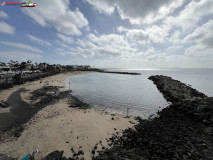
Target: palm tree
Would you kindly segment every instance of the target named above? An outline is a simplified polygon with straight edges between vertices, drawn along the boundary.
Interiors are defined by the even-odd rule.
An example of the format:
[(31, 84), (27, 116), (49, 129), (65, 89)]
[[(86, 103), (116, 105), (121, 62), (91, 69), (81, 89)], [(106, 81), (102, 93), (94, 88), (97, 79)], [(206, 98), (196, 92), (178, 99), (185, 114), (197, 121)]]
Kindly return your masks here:
[(11, 68), (15, 70), (15, 74), (18, 68), (19, 64), (19, 63), (20, 62), (16, 61), (11, 60), (8, 64)]
[(18, 68), (21, 73), (22, 76), (23, 69), (24, 71), (26, 69), (28, 64), (26, 63), (28, 62), (21, 62), (18, 66)]

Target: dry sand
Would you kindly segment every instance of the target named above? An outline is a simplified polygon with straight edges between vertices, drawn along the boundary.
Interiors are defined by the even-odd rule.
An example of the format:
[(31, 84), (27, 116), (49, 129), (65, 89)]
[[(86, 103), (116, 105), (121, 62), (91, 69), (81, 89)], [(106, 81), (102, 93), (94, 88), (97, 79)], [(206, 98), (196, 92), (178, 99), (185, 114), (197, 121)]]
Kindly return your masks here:
[[(68, 157), (73, 155), (71, 148), (73, 148), (77, 153), (79, 149), (80, 150), (84, 151), (84, 158), (89, 160), (92, 157), (91, 152), (95, 145), (99, 143), (98, 148), (99, 150), (101, 147), (100, 140), (105, 147), (109, 147), (107, 145), (106, 138), (109, 138), (112, 134), (122, 130), (129, 127), (133, 127), (133, 124), (128, 121), (131, 121), (137, 123), (134, 119), (129, 118), (125, 118), (121, 115), (111, 115), (99, 110), (93, 109), (82, 110), (68, 107), (67, 99), (62, 99), (53, 105), (49, 105), (41, 110), (31, 119), (29, 123), (25, 124), (25, 129), (19, 138), (8, 142), (0, 143), (0, 152), (9, 156), (14, 157), (21, 158), (27, 154), (30, 153), (37, 148), (41, 151), (36, 155), (36, 160), (40, 160), (49, 153), (55, 150), (64, 150), (64, 156)], [(36, 103), (29, 100), (30, 94), (34, 90), (42, 87), (46, 81), (49, 81), (49, 85), (54, 86), (63, 86), (60, 91), (66, 90), (65, 83), (64, 83), (67, 77), (73, 75), (80, 74), (83, 72), (73, 72), (71, 73), (61, 74), (49, 77), (43, 79), (41, 84), (40, 81), (31, 82), (5, 90), (0, 93), (0, 100), (7, 100), (11, 93), (12, 93), (20, 88), (26, 88), (28, 91), (22, 94), (22, 99), (27, 102), (31, 104)], [(114, 117), (114, 120), (111, 118)]]

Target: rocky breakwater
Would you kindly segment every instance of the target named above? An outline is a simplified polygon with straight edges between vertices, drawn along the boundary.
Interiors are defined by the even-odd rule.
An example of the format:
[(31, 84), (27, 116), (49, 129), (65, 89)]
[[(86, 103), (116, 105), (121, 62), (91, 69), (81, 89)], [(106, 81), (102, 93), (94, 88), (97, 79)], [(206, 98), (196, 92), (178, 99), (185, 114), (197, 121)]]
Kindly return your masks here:
[(148, 79), (152, 80), (159, 90), (167, 100), (168, 101), (172, 102), (172, 107), (176, 107), (175, 108), (189, 116), (193, 116), (199, 121), (208, 126), (212, 126), (213, 124), (213, 97), (208, 97), (204, 94), (192, 88), (188, 85), (184, 84), (177, 80), (175, 80), (170, 77), (159, 75), (155, 76), (148, 77), (150, 78)]
[(134, 126), (134, 130), (130, 128), (123, 131), (122, 136), (114, 135), (106, 141), (111, 148), (106, 147), (106, 149), (99, 151), (99, 155), (93, 158), (94, 160), (125, 159), (164, 160), (213, 160), (213, 127), (212, 123), (213, 103), (213, 99), (182, 83), (169, 77), (163, 76), (152, 76), (148, 78), (153, 81), (167, 100), (171, 102), (171, 105), (158, 112), (158, 116), (145, 120), (138, 118), (139, 123)]
[(141, 73), (131, 72), (122, 72), (110, 71), (100, 70), (97, 72), (106, 73), (117, 74), (121, 74), (134, 75), (141, 75)]

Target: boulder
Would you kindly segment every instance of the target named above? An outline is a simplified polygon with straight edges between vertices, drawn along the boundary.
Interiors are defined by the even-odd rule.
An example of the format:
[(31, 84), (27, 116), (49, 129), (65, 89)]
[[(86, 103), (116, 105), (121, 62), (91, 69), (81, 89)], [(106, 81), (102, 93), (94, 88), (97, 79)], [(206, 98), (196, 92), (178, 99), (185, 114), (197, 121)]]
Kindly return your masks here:
[(92, 152), (93, 156), (95, 153), (95, 149), (93, 149)]
[(196, 110), (198, 113), (205, 112), (209, 106), (207, 105), (200, 105), (198, 106), (197, 106)]
[(206, 128), (206, 133), (210, 135), (213, 135), (213, 127), (210, 127)]
[(183, 99), (183, 104), (187, 105), (191, 105), (191, 99)]
[(55, 151), (54, 151), (50, 153), (45, 157), (41, 160), (64, 160), (62, 159), (63, 153), (63, 151), (57, 151), (59, 150)]
[(211, 105), (213, 105), (213, 97), (207, 97), (203, 99), (203, 101)]
[(81, 150), (79, 150), (78, 152), (78, 156), (79, 155), (83, 154), (82, 155), (85, 153)]

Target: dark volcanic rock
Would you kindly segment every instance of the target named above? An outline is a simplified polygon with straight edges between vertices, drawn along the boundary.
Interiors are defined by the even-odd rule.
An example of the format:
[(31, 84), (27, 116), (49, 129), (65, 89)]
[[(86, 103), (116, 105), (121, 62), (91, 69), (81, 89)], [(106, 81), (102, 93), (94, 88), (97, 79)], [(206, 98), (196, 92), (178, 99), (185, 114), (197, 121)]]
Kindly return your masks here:
[(91, 107), (86, 103), (83, 102), (74, 96), (70, 95), (69, 99), (70, 103), (69, 107), (77, 108), (82, 109), (87, 109)]
[[(63, 155), (63, 151), (57, 151), (59, 150), (55, 151), (52, 152), (42, 159), (43, 160), (78, 160), (78, 157), (75, 157), (79, 154), (76, 154), (72, 157), (67, 158), (64, 156)], [(76, 158), (73, 158), (74, 157)]]
[(78, 156), (79, 155), (83, 154), (82, 155), (85, 153), (81, 150), (79, 150), (78, 152)]
[(93, 149), (92, 152), (92, 154), (95, 154), (95, 149)]
[(121, 74), (134, 75), (141, 75), (141, 73), (131, 72), (120, 72), (106, 71), (102, 70), (98, 72), (104, 73), (108, 73), (117, 74)]
[(137, 118), (139, 122), (135, 127), (135, 129), (126, 129), (120, 137), (113, 136), (109, 138), (110, 142), (107, 142), (113, 147), (110, 149), (106, 149), (99, 153), (99, 156), (92, 158), (95, 160), (120, 159), (143, 159), (156, 160), (154, 159), (163, 160), (184, 160), (182, 159), (198, 160), (202, 159), (207, 160), (213, 159), (213, 130), (212, 117), (213, 98), (209, 97), (186, 85), (178, 81), (165, 76), (151, 76), (150, 78), (156, 85), (159, 90), (168, 101), (172, 102), (172, 104), (158, 113), (158, 116), (153, 119), (147, 120), (142, 120), (141, 118)]
[[(54, 151), (52, 152), (42, 159), (43, 160), (62, 160), (63, 152), (64, 151)], [(64, 159), (64, 158), (63, 157), (63, 159)]]

